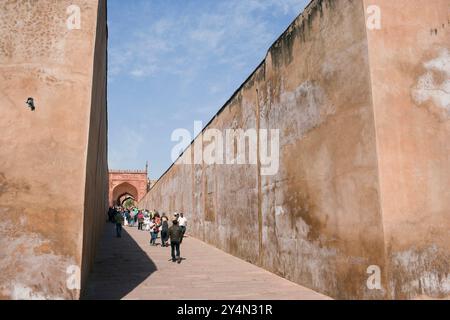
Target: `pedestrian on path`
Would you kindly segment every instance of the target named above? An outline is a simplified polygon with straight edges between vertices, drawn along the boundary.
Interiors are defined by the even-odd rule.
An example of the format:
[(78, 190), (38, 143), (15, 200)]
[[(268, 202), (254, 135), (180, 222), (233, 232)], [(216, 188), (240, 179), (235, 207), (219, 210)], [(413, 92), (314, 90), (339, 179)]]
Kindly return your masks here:
[(125, 224), (123, 225), (127, 226), (130, 226), (130, 213), (128, 209), (126, 209), (124, 213)]
[(145, 216), (144, 219), (144, 225), (145, 227), (144, 226), (145, 231), (150, 231), (150, 227), (151, 221), (149, 214), (148, 216)]
[(179, 215), (178, 222), (180, 227), (182, 231), (182, 237), (180, 243), (182, 243), (183, 238), (184, 238), (187, 226), (187, 220), (184, 216), (184, 213), (180, 213)]
[(110, 223), (114, 223), (115, 213), (115, 209), (113, 207), (109, 207), (108, 214), (108, 220)]
[(133, 223), (133, 228), (137, 223), (138, 225), (138, 220), (139, 210), (135, 210), (133, 218), (134, 218)]
[(159, 232), (158, 227), (155, 221), (155, 218), (153, 218), (150, 223), (150, 234), (151, 236), (150, 245), (155, 246), (156, 246), (156, 242), (157, 236)]
[(173, 224), (169, 229), (169, 235), (171, 247), (171, 252), (172, 262), (177, 262), (180, 264), (181, 262), (180, 245), (182, 237), (182, 231), (178, 223), (177, 219), (173, 219)]
[(143, 212), (141, 211), (140, 210), (137, 216), (138, 222), (138, 230), (143, 230), (144, 216)]
[(155, 222), (159, 229), (161, 226), (161, 218), (159, 213), (156, 213), (154, 217), (155, 218)]
[(161, 246), (164, 247), (168, 246), (167, 241), (168, 243), (169, 235), (168, 236), (169, 229), (169, 225), (167, 216), (164, 213), (162, 217), (161, 228)]
[(115, 218), (116, 232), (116, 236), (119, 238), (121, 238), (122, 230), (122, 226), (124, 222), (124, 218), (121, 212), (116, 212)]
[(135, 209), (134, 207), (131, 211), (130, 209), (130, 214), (129, 223), (130, 227), (134, 227), (135, 225), (137, 213), (135, 210)]

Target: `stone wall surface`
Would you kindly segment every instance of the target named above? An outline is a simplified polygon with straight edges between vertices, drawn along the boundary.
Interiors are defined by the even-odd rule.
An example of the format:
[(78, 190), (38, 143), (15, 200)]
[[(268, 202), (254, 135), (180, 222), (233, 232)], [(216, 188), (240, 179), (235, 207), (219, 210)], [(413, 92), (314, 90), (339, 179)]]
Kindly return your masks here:
[(365, 4), (376, 4), (382, 9), (382, 29), (368, 32), (368, 37), (374, 113), (376, 126), (382, 213), (389, 281), (385, 289), (390, 297), (406, 298), (421, 297), (445, 297), (450, 295), (450, 103), (450, 0), (421, 1), (417, 0), (383, 0), (369, 1)]
[[(0, 132), (0, 216), (0, 299), (77, 299), (80, 295), (81, 281), (85, 279), (91, 262), (96, 241), (106, 212), (108, 185), (106, 154), (106, 2), (101, 0), (39, 0), (35, 1), (16, 0), (12, 1), (0, 1)], [(67, 19), (75, 13), (67, 8), (72, 5), (80, 7), (81, 29), (68, 29)], [(36, 109), (33, 113), (25, 104), (28, 97), (34, 97)]]
[[(189, 233), (223, 250), (298, 283), (333, 297), (347, 299), (442, 297), (449, 296), (448, 270), (450, 206), (448, 198), (449, 174), (448, 70), (448, 1), (387, 1), (314, 0), (273, 45), (262, 63), (208, 125), (206, 129), (280, 129), (280, 159), (278, 172), (273, 175), (262, 175), (264, 166), (259, 157), (256, 164), (240, 165), (204, 164), (185, 164), (197, 148), (208, 145), (201, 134), (178, 160), (158, 181), (139, 205), (144, 208), (166, 212), (183, 211), (189, 219)], [(366, 29), (367, 7), (375, 2), (381, 9), (382, 27), (379, 31)], [(379, 266), (382, 288), (373, 290), (367, 286), (369, 266)]]

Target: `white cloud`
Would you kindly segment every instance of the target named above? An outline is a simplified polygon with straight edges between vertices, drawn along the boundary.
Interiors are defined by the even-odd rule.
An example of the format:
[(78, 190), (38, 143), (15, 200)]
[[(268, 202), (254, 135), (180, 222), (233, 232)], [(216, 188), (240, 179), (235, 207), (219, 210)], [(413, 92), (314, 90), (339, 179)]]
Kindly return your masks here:
[(145, 74), (144, 70), (140, 69), (141, 70), (136, 69), (130, 72), (130, 74), (134, 77), (139, 78), (144, 76)]
[(143, 30), (131, 34), (117, 47), (110, 49), (110, 72), (111, 78), (125, 73), (136, 78), (142, 78), (151, 77), (159, 73), (166, 73), (174, 75), (186, 76), (185, 81), (194, 79), (199, 70), (218, 63), (227, 65), (234, 69), (239, 70), (246, 66), (256, 66), (260, 61), (254, 61), (255, 52), (259, 52), (261, 61), (270, 43), (276, 38), (277, 34), (271, 29), (270, 16), (276, 16), (299, 13), (306, 1), (302, 0), (228, 0), (213, 6), (214, 10), (182, 15), (176, 12), (169, 16), (163, 16), (158, 20), (152, 22)]

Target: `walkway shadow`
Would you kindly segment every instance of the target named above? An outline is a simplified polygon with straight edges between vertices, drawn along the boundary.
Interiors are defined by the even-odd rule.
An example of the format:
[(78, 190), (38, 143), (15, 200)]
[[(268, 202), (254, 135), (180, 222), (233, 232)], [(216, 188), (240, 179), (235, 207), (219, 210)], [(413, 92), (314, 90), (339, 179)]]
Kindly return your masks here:
[(93, 270), (89, 276), (82, 300), (119, 300), (123, 298), (158, 269), (155, 264), (141, 248), (124, 228), (122, 234), (122, 238), (115, 237), (115, 227), (112, 223), (107, 223), (98, 249)]

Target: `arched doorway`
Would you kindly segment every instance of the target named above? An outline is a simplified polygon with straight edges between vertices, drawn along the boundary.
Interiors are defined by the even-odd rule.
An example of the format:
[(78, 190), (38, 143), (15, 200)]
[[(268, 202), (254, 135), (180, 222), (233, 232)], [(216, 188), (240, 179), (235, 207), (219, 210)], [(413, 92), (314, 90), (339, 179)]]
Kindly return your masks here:
[(122, 207), (129, 208), (133, 207), (137, 205), (137, 201), (136, 200), (133, 196), (128, 194), (126, 194), (119, 196), (119, 197), (115, 202)]
[(138, 196), (139, 194), (137, 188), (127, 182), (117, 185), (112, 191), (112, 198), (114, 202), (113, 205), (117, 205), (121, 206), (127, 201), (132, 200), (135, 204), (138, 200)]
[(110, 206), (121, 205), (126, 199), (122, 197), (127, 195), (133, 199), (136, 204), (144, 197), (148, 190), (149, 181), (148, 178), (148, 167), (144, 170), (111, 170), (109, 173), (109, 200)]

